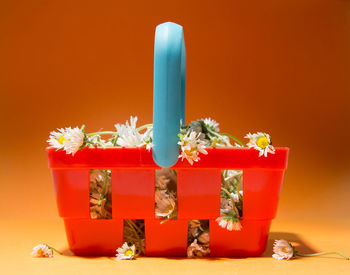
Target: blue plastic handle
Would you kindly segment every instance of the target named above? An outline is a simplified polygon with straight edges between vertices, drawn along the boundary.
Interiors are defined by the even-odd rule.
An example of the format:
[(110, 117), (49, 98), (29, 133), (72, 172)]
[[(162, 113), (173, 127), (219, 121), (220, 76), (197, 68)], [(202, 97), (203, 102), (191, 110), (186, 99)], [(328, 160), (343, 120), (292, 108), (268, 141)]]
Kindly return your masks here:
[(154, 59), (154, 79), (153, 102), (153, 159), (158, 166), (165, 167), (171, 167), (178, 161), (179, 149), (178, 141), (179, 141), (178, 135), (180, 130), (180, 121), (185, 124), (185, 100), (186, 58), (183, 28), (179, 25), (171, 22), (167, 22), (157, 26), (155, 34)]

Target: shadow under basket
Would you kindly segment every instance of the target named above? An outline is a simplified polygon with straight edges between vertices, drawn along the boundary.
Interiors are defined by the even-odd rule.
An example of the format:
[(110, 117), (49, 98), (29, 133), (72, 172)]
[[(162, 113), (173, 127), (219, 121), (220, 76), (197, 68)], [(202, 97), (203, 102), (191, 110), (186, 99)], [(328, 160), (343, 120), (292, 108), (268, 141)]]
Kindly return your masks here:
[[(221, 257), (246, 257), (259, 256), (265, 251), (271, 222), (276, 213), (284, 172), (287, 167), (289, 148), (276, 148), (276, 152), (265, 157), (258, 157), (258, 151), (246, 148), (207, 148), (208, 155), (200, 155), (201, 159), (192, 165), (185, 161), (180, 161), (173, 167), (177, 172), (177, 220), (168, 221), (162, 224), (155, 216), (155, 170), (160, 168), (152, 160), (152, 152), (142, 148), (85, 148), (74, 155), (68, 155), (63, 151), (48, 147), (47, 151), (48, 161), (52, 174), (59, 214), (64, 220), (69, 246), (75, 255), (115, 255), (116, 249), (123, 244), (124, 219), (143, 219), (145, 223), (145, 256), (187, 256), (188, 220), (209, 220), (210, 236), (210, 256)], [(243, 217), (241, 221), (242, 227), (241, 231), (229, 231), (220, 227), (215, 220), (220, 216), (220, 199), (221, 173), (222, 169), (231, 170), (243, 170)], [(91, 219), (89, 204), (89, 169), (111, 169), (112, 209), (112, 219)]]

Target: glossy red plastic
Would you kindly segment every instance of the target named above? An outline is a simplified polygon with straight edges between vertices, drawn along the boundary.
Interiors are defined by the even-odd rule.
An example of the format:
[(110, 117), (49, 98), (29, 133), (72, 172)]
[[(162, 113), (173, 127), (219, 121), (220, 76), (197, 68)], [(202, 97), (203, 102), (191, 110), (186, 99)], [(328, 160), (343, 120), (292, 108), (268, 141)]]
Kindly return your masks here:
[[(269, 154), (267, 158), (258, 156), (258, 151), (246, 148), (207, 148), (208, 155), (201, 155), (201, 160), (191, 165), (186, 161), (179, 161), (173, 168), (177, 170), (178, 220), (170, 221), (162, 224), (155, 218), (154, 199), (155, 169), (160, 169), (153, 161), (151, 152), (143, 148), (85, 148), (74, 155), (67, 155), (64, 151), (53, 148), (47, 148), (48, 163), (52, 173), (59, 214), (64, 219), (69, 246), (76, 255), (113, 255), (123, 242), (123, 227), (124, 219), (145, 219), (145, 240), (147, 256), (186, 256), (187, 244), (188, 220), (195, 219), (209, 220), (210, 244), (211, 256), (230, 257), (245, 257), (261, 255), (265, 251), (271, 220), (275, 217), (284, 173), (287, 167), (289, 148), (276, 148), (276, 154)], [(220, 214), (220, 173), (222, 169), (243, 170), (243, 215), (241, 231), (228, 231), (219, 227), (215, 220)], [(112, 170), (112, 220), (91, 220), (89, 210), (89, 169), (108, 169)]]

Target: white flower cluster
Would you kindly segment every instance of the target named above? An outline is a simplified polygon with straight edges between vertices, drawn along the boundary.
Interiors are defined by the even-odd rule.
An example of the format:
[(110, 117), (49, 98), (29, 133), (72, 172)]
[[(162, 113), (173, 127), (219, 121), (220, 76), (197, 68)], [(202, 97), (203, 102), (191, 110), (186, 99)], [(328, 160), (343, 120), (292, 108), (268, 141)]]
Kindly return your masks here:
[[(48, 140), (49, 145), (55, 148), (65, 150), (67, 154), (70, 154), (74, 155), (79, 149), (83, 149), (85, 147), (112, 147), (116, 146), (125, 147), (140, 147), (145, 146), (149, 151), (152, 147), (153, 129), (151, 125), (145, 128), (147, 129), (142, 135), (136, 127), (137, 117), (130, 116), (130, 125), (128, 121), (124, 124), (115, 124), (116, 132), (99, 132), (86, 135), (84, 131), (77, 127), (73, 128), (69, 127), (65, 128), (57, 129), (57, 131), (52, 131)], [(101, 134), (112, 134), (114, 137), (107, 142), (101, 138)]]
[[(70, 127), (58, 129), (58, 131), (52, 131), (47, 141), (52, 147), (65, 150), (67, 154), (74, 154), (80, 149), (87, 147), (113, 147), (117, 146), (130, 148), (131, 147), (141, 147), (145, 146), (149, 151), (153, 145), (153, 126), (150, 124), (137, 128), (136, 123), (139, 118), (131, 116), (130, 121), (123, 124), (115, 124), (116, 132), (98, 132), (89, 134), (85, 134), (84, 130), (77, 127), (73, 128)], [(210, 118), (206, 118), (194, 122), (186, 126), (181, 126), (179, 137), (181, 138), (178, 143), (181, 147), (179, 156), (182, 160), (186, 159), (191, 165), (201, 159), (198, 154), (207, 154), (206, 147), (233, 147), (230, 142), (231, 137), (235, 142), (235, 147), (244, 147), (244, 144), (236, 138), (228, 134), (219, 134), (219, 124), (214, 120)], [(263, 154), (266, 158), (268, 153), (274, 154), (275, 150), (271, 143), (270, 136), (265, 133), (260, 132), (252, 134), (250, 133), (244, 137), (249, 139), (247, 146), (255, 149), (259, 151), (260, 158)], [(114, 136), (107, 141), (101, 139), (101, 134), (108, 134)], [(143, 134), (139, 132), (145, 130)]]
[(179, 134), (180, 140), (178, 143), (181, 147), (181, 152), (178, 158), (187, 159), (190, 164), (193, 165), (193, 162), (197, 162), (200, 158), (199, 153), (207, 154), (207, 150), (206, 152), (205, 147), (206, 142), (200, 138), (201, 133), (198, 133), (194, 131), (190, 131), (192, 132), (188, 132), (184, 135)]
[(220, 227), (225, 228), (229, 231), (237, 231), (241, 230), (242, 226), (238, 219), (237, 221), (223, 217), (218, 217), (216, 220), (216, 221)]
[(115, 136), (116, 138), (116, 145), (129, 148), (132, 147), (141, 147), (146, 146), (147, 150), (149, 150), (152, 148), (153, 130), (152, 125), (146, 125), (146, 131), (142, 134), (140, 133), (140, 129), (144, 129), (144, 127), (137, 128), (136, 125), (138, 118), (136, 117), (130, 116), (130, 125), (128, 121), (124, 124), (115, 124), (116, 132)]
[(138, 119), (137, 117), (132, 117), (131, 115), (130, 120), (130, 126), (128, 121), (127, 120), (125, 124), (115, 124), (115, 125), (117, 132), (118, 139), (117, 140), (117, 145), (121, 146), (122, 147), (140, 147), (144, 145), (145, 145), (143, 138), (143, 137), (138, 131), (136, 127), (136, 123)]

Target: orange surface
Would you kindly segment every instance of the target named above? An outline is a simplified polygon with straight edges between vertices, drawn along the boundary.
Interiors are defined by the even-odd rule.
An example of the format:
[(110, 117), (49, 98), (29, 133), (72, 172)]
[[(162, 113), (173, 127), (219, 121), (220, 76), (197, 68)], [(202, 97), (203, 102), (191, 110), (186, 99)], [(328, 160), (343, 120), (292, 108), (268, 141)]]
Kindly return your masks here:
[[(0, 1), (0, 126), (1, 208), (0, 219), (4, 221), (10, 219), (18, 222), (2, 222), (1, 230), (10, 231), (10, 235), (1, 235), (1, 253), (7, 255), (5, 265), (28, 267), (29, 262), (42, 273), (49, 263), (26, 257), (28, 248), (40, 241), (55, 242), (63, 247), (64, 233), (58, 217), (52, 184), (44, 150), (49, 131), (59, 127), (86, 124), (87, 131), (113, 128), (114, 123), (123, 122), (132, 114), (140, 116), (140, 124), (152, 121), (153, 44), (155, 25), (170, 20), (184, 26), (187, 54), (187, 120), (210, 116), (220, 122), (222, 131), (242, 137), (249, 131), (265, 131), (271, 134), (274, 145), (291, 147), (289, 167), (286, 173), (276, 222), (294, 220), (293, 225), (275, 229), (308, 237), (313, 245), (320, 249), (335, 249), (350, 254), (350, 249), (342, 238), (350, 226), (335, 227), (337, 220), (349, 220), (350, 141), (350, 77), (350, 1), (316, 0), (222, 1), (218, 2), (198, 0), (169, 2), (159, 1), (38, 1)], [(271, 259), (250, 259), (241, 261), (227, 260), (216, 266), (217, 261), (200, 261), (202, 270), (221, 270), (227, 268), (258, 272), (261, 268), (259, 264)], [(326, 265), (335, 269), (344, 262), (327, 259), (307, 259), (284, 264), (273, 262), (272, 270), (286, 269), (291, 272), (297, 268), (325, 270)], [(61, 258), (50, 265), (73, 269), (96, 270), (103, 265), (115, 265), (113, 261)], [(23, 220), (51, 220), (59, 226), (29, 223), (28, 234), (22, 226), (28, 226)], [(143, 265), (150, 270), (155, 269), (153, 259), (143, 259), (132, 264)], [(302, 220), (325, 219), (321, 225), (309, 222), (307, 228)], [(189, 270), (195, 261), (181, 261), (180, 267)], [(161, 270), (169, 270), (165, 259), (157, 261)], [(123, 263), (119, 267), (129, 271), (131, 263)], [(178, 261), (169, 261), (176, 267)]]
[[(262, 257), (256, 258), (234, 259), (217, 258), (201, 259), (166, 258), (138, 258), (133, 261), (115, 261), (113, 257), (88, 258), (72, 256), (67, 249), (65, 233), (62, 221), (7, 221), (1, 220), (0, 225), (0, 234), (7, 237), (1, 240), (1, 247), (7, 247), (0, 250), (0, 260), (1, 274), (85, 274), (197, 274), (277, 274), (290, 275), (329, 274), (350, 274), (350, 261), (343, 260), (337, 256), (330, 255), (314, 258), (300, 258), (290, 261), (277, 261), (271, 257), (272, 241), (277, 238), (289, 239), (297, 244), (300, 252), (306, 252), (332, 250), (336, 247), (339, 251), (350, 251), (350, 246), (348, 241), (350, 237), (349, 222), (340, 220), (329, 222), (322, 220), (285, 221), (277, 220), (273, 222), (267, 251)], [(29, 255), (32, 248), (43, 240), (64, 252), (64, 256), (58, 255), (51, 259), (45, 258), (33, 258)]]

